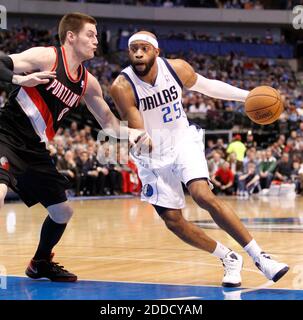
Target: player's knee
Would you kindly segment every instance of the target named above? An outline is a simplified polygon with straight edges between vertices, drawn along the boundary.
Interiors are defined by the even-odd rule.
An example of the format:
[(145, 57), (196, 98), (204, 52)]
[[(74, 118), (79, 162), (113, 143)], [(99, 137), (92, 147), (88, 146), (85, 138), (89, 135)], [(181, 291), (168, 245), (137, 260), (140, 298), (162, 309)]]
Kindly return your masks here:
[(69, 206), (67, 202), (63, 202), (65, 203), (58, 204), (48, 207), (48, 210), (50, 218), (55, 222), (59, 224), (67, 224), (73, 215), (73, 209)]
[(199, 205), (205, 209), (208, 210), (213, 207), (216, 207), (218, 204), (218, 199), (213, 193), (210, 189), (208, 185), (207, 187), (201, 188), (197, 188), (191, 192), (191, 195), (194, 201)]
[(180, 228), (184, 220), (183, 216), (182, 216), (181, 212), (177, 211), (169, 211), (169, 212), (162, 214), (161, 217), (164, 221), (166, 225), (169, 230), (174, 231)]
[(202, 208), (208, 211), (219, 210), (220, 206), (220, 204), (218, 199), (215, 195), (211, 194), (213, 195), (201, 195), (203, 196), (199, 197), (199, 201), (196, 201)]

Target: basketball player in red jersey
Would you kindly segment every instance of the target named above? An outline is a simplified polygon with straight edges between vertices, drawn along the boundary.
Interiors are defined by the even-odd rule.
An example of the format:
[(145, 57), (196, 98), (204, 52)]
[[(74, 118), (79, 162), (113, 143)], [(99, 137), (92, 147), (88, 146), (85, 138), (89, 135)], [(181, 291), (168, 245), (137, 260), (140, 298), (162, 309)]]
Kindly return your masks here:
[(26, 271), (27, 276), (35, 279), (45, 277), (53, 281), (72, 282), (77, 280), (77, 276), (69, 272), (57, 263), (52, 261), (53, 255), (52, 250), (62, 236), (68, 222), (72, 218), (73, 212), (67, 201), (65, 191), (67, 187), (67, 180), (58, 173), (46, 147), (47, 142), (53, 138), (62, 121), (71, 111), (76, 110), (82, 97), (85, 101), (88, 107), (105, 132), (110, 129), (110, 134), (119, 137), (129, 137), (130, 143), (135, 144), (142, 136), (142, 131), (121, 127), (119, 121), (111, 112), (102, 95), (102, 91), (97, 79), (90, 74), (83, 65), (84, 61), (92, 59), (98, 43), (97, 39), (96, 20), (88, 15), (77, 13), (69, 13), (62, 18), (59, 27), (60, 47), (35, 47), (18, 54), (13, 54), (0, 57), (0, 81), (5, 81), (17, 85), (10, 94), (8, 102), (0, 112), (0, 210), (3, 205), (8, 186), (17, 192), (28, 207), (40, 203), (47, 209), (48, 215), (42, 226), (40, 241), (37, 250)]
[(202, 208), (208, 211), (215, 222), (239, 243), (252, 258), (255, 264), (269, 280), (278, 281), (290, 269), (286, 264), (277, 262), (264, 253), (237, 216), (231, 209), (212, 193), (209, 181), (209, 175), (201, 136), (194, 126), (190, 126), (182, 106), (182, 91), (184, 87), (218, 99), (231, 100), (244, 102), (249, 92), (235, 87), (221, 81), (207, 79), (194, 71), (190, 64), (181, 59), (171, 59), (167, 60), (159, 57), (158, 41), (155, 35), (146, 31), (142, 31), (133, 35), (128, 42), (131, 65), (123, 70), (111, 87), (111, 93), (122, 119), (128, 121), (129, 126), (139, 129), (145, 129), (153, 141), (153, 153), (150, 157), (135, 155), (136, 164), (143, 187), (141, 196), (143, 200), (152, 204), (169, 229), (186, 243), (210, 253), (222, 260), (224, 268), (223, 286), (236, 287), (241, 285), (241, 272), (243, 261), (242, 256), (209, 237), (203, 230), (186, 220), (182, 214), (182, 208), (186, 207), (181, 181), (186, 185), (194, 201)]

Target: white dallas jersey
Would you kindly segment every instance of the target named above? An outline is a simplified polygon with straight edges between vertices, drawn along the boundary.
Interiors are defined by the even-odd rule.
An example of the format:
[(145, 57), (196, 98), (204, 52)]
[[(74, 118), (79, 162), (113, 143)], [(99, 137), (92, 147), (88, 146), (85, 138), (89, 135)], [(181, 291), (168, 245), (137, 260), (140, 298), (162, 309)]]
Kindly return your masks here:
[(154, 86), (143, 81), (134, 73), (132, 66), (125, 68), (121, 73), (131, 83), (136, 99), (137, 107), (143, 117), (145, 129), (151, 137), (153, 142), (153, 156), (157, 155), (162, 157), (173, 152), (175, 148), (188, 131), (189, 125), (187, 117), (183, 109), (182, 102), (182, 83), (175, 72), (166, 59), (158, 57), (156, 60), (158, 67), (158, 72)]

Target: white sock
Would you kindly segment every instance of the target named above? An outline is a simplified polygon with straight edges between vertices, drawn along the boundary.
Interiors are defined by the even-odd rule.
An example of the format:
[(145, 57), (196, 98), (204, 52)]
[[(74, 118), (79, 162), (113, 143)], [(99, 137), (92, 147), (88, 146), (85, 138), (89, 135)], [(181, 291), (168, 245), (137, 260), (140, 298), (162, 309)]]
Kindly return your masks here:
[(225, 257), (231, 250), (219, 242), (217, 241), (216, 240), (217, 244), (215, 251), (211, 254), (221, 259), (225, 258)]
[(254, 239), (252, 240), (244, 247), (244, 249), (249, 255), (250, 256), (254, 259), (263, 251), (261, 249)]

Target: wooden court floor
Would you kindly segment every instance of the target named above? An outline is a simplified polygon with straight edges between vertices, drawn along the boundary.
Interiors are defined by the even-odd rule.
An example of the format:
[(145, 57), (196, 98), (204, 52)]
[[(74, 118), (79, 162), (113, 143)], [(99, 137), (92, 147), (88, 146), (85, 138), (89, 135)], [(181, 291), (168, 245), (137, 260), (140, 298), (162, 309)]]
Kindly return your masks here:
[[(220, 261), (207, 253), (203, 252), (184, 243), (166, 229), (165, 225), (149, 204), (142, 202), (137, 198), (125, 199), (72, 201), (71, 206), (75, 209), (75, 214), (67, 228), (63, 238), (55, 251), (55, 258), (69, 270), (77, 274), (80, 279), (135, 282), (220, 286), (223, 272)], [(226, 197), (222, 199), (233, 207), (252, 233), (263, 249), (277, 259), (287, 263), (291, 268), (287, 275), (277, 283), (270, 284), (270, 288), (279, 288), (303, 290), (303, 196), (295, 199), (267, 198), (256, 198), (245, 200)], [(39, 239), (40, 228), (46, 213), (42, 206), (38, 205), (30, 209), (21, 203), (8, 203), (0, 213), (0, 265), (5, 266), (8, 275), (24, 276), (24, 270), (33, 254)], [(187, 196), (187, 205), (183, 215), (189, 220), (199, 224), (212, 237), (243, 254), (244, 258), (243, 280), (242, 285), (247, 288), (254, 288), (268, 285), (267, 281), (259, 272), (250, 259), (236, 242), (224, 232), (214, 227), (208, 213), (195, 205), (191, 198)]]

